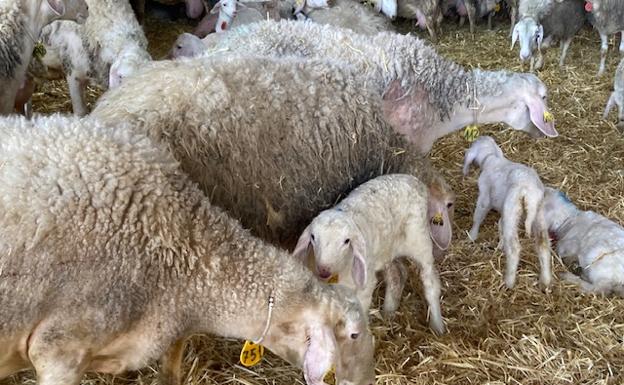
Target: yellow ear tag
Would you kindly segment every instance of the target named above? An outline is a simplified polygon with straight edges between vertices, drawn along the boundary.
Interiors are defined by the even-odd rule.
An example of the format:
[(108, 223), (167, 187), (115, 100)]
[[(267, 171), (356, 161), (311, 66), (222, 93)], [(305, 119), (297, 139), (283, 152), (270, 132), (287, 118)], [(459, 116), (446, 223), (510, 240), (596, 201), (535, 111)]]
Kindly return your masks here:
[(295, 0), (295, 4), (297, 8), (303, 7), (305, 3), (305, 0)]
[(473, 142), (479, 135), (479, 130), (477, 125), (470, 125), (465, 127), (464, 132), (464, 138), (469, 142)]
[(240, 355), (240, 361), (243, 366), (247, 367), (251, 367), (259, 363), (262, 359), (264, 352), (264, 348), (262, 345), (256, 344), (248, 340), (245, 342)]
[(40, 41), (36, 43), (33, 49), (33, 56), (38, 59), (42, 59), (46, 54), (46, 49), (42, 42), (41, 43)]
[(328, 372), (326, 372), (323, 378), (323, 382), (330, 385), (336, 385), (335, 367), (332, 364), (332, 366)]
[(337, 284), (339, 281), (339, 275), (337, 274), (335, 274), (331, 276), (328, 281), (329, 284)]
[(432, 221), (432, 222), (435, 226), (436, 225), (440, 226), (444, 224), (443, 217), (442, 213), (437, 213), (433, 216)]
[(500, 3), (497, 3), (494, 8), (494, 12), (498, 12), (501, 10), (501, 6)]
[(545, 123), (549, 123), (554, 121), (554, 117), (552, 113), (548, 111), (544, 111), (543, 118), (543, 119)]

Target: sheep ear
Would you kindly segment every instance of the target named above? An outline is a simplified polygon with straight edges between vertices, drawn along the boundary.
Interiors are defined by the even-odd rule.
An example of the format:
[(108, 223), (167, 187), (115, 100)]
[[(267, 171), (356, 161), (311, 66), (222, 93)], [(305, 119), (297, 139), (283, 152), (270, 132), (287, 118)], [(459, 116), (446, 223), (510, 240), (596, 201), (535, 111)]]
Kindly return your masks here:
[(309, 225), (303, 232), (300, 237), (293, 251), (293, 256), (299, 259), (303, 264), (305, 261), (305, 257), (307, 256), (308, 248), (311, 243), (311, 229)]
[(54, 13), (58, 16), (62, 16), (64, 15), (66, 10), (65, 6), (65, 2), (62, 0), (47, 0), (47, 2), (50, 7)]
[(219, 11), (221, 7), (221, 0), (217, 2), (210, 11), (210, 14), (215, 14), (219, 13)]
[(327, 324), (309, 326), (308, 332), (309, 344), (304, 354), (303, 365), (304, 376), (307, 384), (316, 384), (323, 383), (323, 377), (331, 368), (333, 363), (336, 350), (336, 341), (332, 330)]
[(361, 288), (365, 285), (367, 278), (366, 253), (365, 254), (366, 246), (363, 236), (360, 233), (351, 240), (351, 245), (353, 252), (353, 256), (352, 277), (357, 286)]
[(512, 39), (511, 48), (509, 49), (513, 50), (515, 44), (519, 37), (519, 21), (514, 27), (512, 35)]
[(534, 95), (530, 95), (525, 98), (525, 102), (529, 110), (530, 114), (530, 118), (534, 125), (544, 134), (549, 137), (557, 137), (558, 133), (555, 128), (553, 120), (547, 120), (545, 115), (546, 107), (543, 100), (539, 97)]
[(541, 50), (541, 46), (543, 41), (544, 31), (543, 32), (543, 27), (541, 24), (538, 26), (537, 33), (537, 39), (538, 49)]

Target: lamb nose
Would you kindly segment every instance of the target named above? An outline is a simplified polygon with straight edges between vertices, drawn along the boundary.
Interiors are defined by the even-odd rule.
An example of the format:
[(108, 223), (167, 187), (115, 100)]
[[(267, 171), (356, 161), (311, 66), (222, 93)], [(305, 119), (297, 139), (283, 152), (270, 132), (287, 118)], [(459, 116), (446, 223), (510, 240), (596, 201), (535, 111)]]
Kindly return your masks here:
[(330, 278), (331, 274), (329, 271), (325, 270), (320, 270), (319, 273), (319, 277), (322, 279), (326, 279)]

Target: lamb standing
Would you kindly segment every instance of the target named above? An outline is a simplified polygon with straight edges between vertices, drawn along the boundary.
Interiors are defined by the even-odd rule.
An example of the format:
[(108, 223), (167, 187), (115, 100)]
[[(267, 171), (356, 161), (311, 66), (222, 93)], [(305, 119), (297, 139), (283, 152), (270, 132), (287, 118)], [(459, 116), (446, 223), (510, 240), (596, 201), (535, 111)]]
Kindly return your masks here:
[(624, 59), (622, 59), (619, 64), (616, 71), (614, 79), (614, 90), (611, 94), (604, 111), (603, 116), (604, 119), (607, 119), (609, 112), (616, 104), (618, 108), (618, 122), (617, 126), (620, 130), (624, 129)]
[[(338, 276), (337, 283), (357, 290), (359, 300), (365, 310), (369, 308), (377, 281), (374, 274), (387, 268), (397, 258), (406, 256), (420, 266), (423, 288), (430, 311), (430, 327), (438, 334), (443, 334), (444, 328), (440, 306), (440, 280), (434, 264), (432, 244), (427, 216), (427, 187), (415, 177), (402, 174), (392, 174), (378, 177), (359, 186), (337, 205), (320, 213), (308, 226), (301, 235), (293, 253), (297, 257), (304, 260), (311, 245), (314, 252), (315, 272), (323, 281)], [(391, 297), (392, 288), (387, 288), (384, 310), (390, 314), (398, 308), (399, 300)]]
[(568, 271), (561, 276), (564, 280), (579, 285), (583, 291), (604, 294), (614, 293), (620, 296), (624, 296), (624, 228), (618, 224), (592, 211), (581, 211), (562, 192), (552, 188), (545, 188), (544, 209), (547, 224), (551, 234), (555, 238), (557, 254), (565, 261), (577, 263), (581, 269), (580, 277)]
[(42, 37), (50, 54), (44, 57), (44, 62), (49, 68), (62, 70), (66, 76), (72, 101), (73, 112), (79, 116), (85, 115), (87, 111), (84, 95), (88, 80), (91, 79), (104, 88), (113, 88), (119, 86), (123, 80), (145, 65), (152, 58), (147, 51), (148, 43), (142, 28), (138, 22), (127, 0), (87, 0), (90, 11), (90, 16), (84, 25), (80, 26), (64, 21), (55, 22), (43, 30)]
[[(548, 46), (552, 40), (560, 40), (561, 50), (559, 65), (563, 66), (570, 45), (574, 37), (583, 26), (586, 20), (584, 5), (584, 0), (521, 0), (519, 8), (521, 19), (514, 27), (512, 35), (512, 49), (518, 40), (520, 48), (520, 58), (523, 62), (529, 59), (531, 71), (541, 68), (543, 64), (542, 47)], [(537, 63), (534, 55), (537, 50)]]
[(20, 89), (25, 87), (26, 73), (36, 44), (43, 27), (56, 20), (74, 20), (79, 23), (84, 23), (89, 13), (84, 0), (0, 0), (0, 90), (0, 115), (13, 113), (17, 94)]
[[(367, 180), (386, 173), (410, 173), (420, 177), (423, 168), (421, 158), (402, 135), (394, 131), (383, 118), (379, 96), (364, 86), (358, 73), (350, 67), (324, 61), (293, 58), (270, 58), (216, 54), (212, 57), (154, 63), (150, 67), (102, 97), (91, 116), (113, 123), (130, 122), (153, 138), (167, 143), (184, 169), (211, 198), (214, 203), (224, 208), (263, 238), (293, 246), (304, 227), (321, 211), (334, 205), (336, 201)], [(449, 218), (445, 201), (434, 209)], [(442, 228), (438, 242), (442, 244), (451, 236)]]
[[(470, 125), (503, 122), (514, 128), (538, 137), (545, 135), (551, 137), (558, 135), (553, 122), (544, 118), (547, 108), (547, 89), (535, 75), (501, 71), (466, 70), (457, 64), (443, 58), (418, 38), (391, 33), (382, 33), (372, 36), (357, 35), (347, 30), (335, 27), (289, 21), (264, 22), (243, 26), (210, 42), (209, 53), (221, 50), (243, 54), (250, 52), (259, 54), (281, 56), (295, 56), (338, 61), (354, 67), (362, 77), (361, 83), (369, 85), (382, 97), (384, 115), (397, 132), (404, 134), (422, 154), (427, 154), (438, 138)], [(193, 51), (189, 49), (180, 52)]]
[(601, 58), (599, 68), (598, 75), (604, 74), (608, 47), (608, 36), (621, 31), (622, 37), (619, 48), (620, 53), (624, 55), (624, 7), (621, 0), (586, 0), (586, 9), (589, 13), (588, 18), (590, 22), (599, 33), (601, 41), (601, 50), (600, 48)]
[(255, 340), (293, 364), (302, 366), (307, 384), (320, 385), (324, 374), (335, 364), (338, 384), (374, 384), (373, 340), (367, 329), (367, 318), (352, 291), (322, 284), (290, 255), (251, 236), (239, 223), (211, 204), (165, 149), (124, 126), (106, 127), (92, 121), (55, 116), (28, 121), (11, 117), (0, 121), (0, 153), (4, 163), (0, 171), (0, 335), (0, 379), (22, 369), (35, 368), (39, 385), (78, 384), (86, 371), (116, 374), (144, 367), (162, 355), (161, 384), (180, 385), (181, 361), (185, 338), (196, 333), (209, 333), (234, 338)]
[(520, 248), (517, 226), (524, 209), (526, 213), (525, 230), (528, 237), (535, 237), (536, 243), (536, 252), (541, 266), (540, 277), (540, 284), (544, 287), (548, 287), (551, 282), (551, 271), (550, 246), (543, 208), (544, 187), (537, 173), (532, 169), (524, 165), (512, 162), (505, 158), (501, 150), (491, 137), (483, 136), (476, 140), (466, 152), (463, 169), (464, 177), (468, 174), (471, 164), (475, 163), (482, 169), (478, 180), (479, 194), (474, 215), (473, 225), (469, 233), (470, 240), (476, 241), (480, 226), (489, 211), (493, 209), (499, 212), (501, 216), (499, 223), (499, 247), (503, 247), (507, 259), (505, 277), (505, 283), (508, 288), (514, 288), (517, 269), (520, 257)]

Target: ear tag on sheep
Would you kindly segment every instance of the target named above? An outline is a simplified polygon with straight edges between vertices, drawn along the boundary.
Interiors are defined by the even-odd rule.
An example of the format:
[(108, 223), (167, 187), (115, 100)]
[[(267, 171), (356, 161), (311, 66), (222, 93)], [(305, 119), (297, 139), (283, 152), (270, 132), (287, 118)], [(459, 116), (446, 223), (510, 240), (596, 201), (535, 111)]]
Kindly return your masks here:
[(592, 5), (591, 1), (587, 1), (585, 2), (585, 6), (584, 8), (586, 12), (592, 12), (593, 10), (593, 3)]
[(431, 223), (432, 221), (432, 224), (440, 226), (444, 225), (444, 222), (442, 213), (437, 212), (433, 217)]
[(500, 3), (496, 3), (495, 7), (494, 8), (494, 12), (499, 12), (501, 10), (501, 6)]
[(335, 367), (332, 364), (332, 367), (327, 371), (323, 377), (323, 382), (329, 385), (336, 385)]
[(328, 281), (329, 284), (338, 284), (339, 280), (339, 275), (337, 274), (335, 274), (331, 276)]
[(543, 119), (545, 123), (549, 123), (554, 121), (554, 117), (552, 113), (548, 111), (544, 111), (543, 118)]
[(297, 9), (302, 8), (304, 7), (305, 1), (306, 0), (295, 0), (295, 4)]
[(476, 139), (479, 135), (479, 130), (477, 125), (470, 125), (465, 127), (464, 132), (464, 137), (468, 142), (472, 142), (476, 140)]
[(251, 367), (257, 364), (262, 360), (264, 353), (264, 348), (262, 345), (253, 343), (252, 341), (246, 340), (242, 349), (240, 356), (240, 361), (243, 366), (247, 367)]
[(47, 52), (45, 47), (41, 41), (38, 41), (35, 45), (33, 49), (33, 57), (35, 57), (37, 59), (41, 59), (46, 55), (46, 51)]

